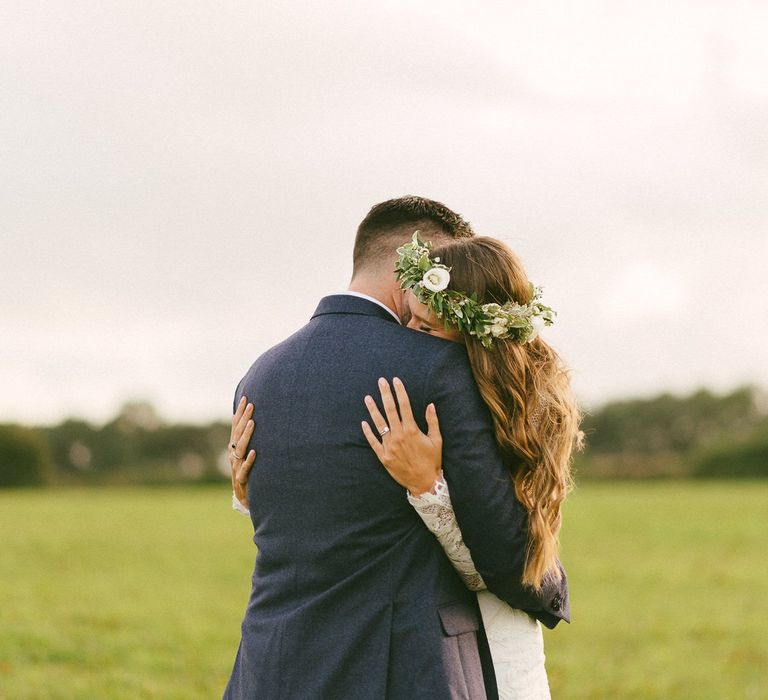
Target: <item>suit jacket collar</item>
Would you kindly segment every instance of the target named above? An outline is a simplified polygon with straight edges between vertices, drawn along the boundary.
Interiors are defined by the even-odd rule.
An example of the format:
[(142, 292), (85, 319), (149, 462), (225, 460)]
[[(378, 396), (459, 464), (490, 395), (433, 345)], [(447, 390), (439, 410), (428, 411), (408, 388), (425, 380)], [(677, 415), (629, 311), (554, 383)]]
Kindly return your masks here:
[(394, 323), (398, 322), (388, 311), (377, 304), (369, 300), (354, 296), (345, 294), (337, 294), (324, 297), (321, 299), (317, 308), (312, 317), (330, 314), (346, 314), (372, 316)]

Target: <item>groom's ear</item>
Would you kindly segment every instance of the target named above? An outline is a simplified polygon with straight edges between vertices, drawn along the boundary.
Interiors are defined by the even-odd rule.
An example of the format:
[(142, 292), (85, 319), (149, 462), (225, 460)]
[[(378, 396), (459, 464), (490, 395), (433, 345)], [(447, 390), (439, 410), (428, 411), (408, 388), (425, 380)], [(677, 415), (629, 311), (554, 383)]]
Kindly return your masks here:
[(395, 310), (400, 320), (402, 325), (406, 325), (411, 316), (409, 306), (406, 299), (406, 293), (401, 289), (399, 281), (392, 274), (391, 283), (392, 281), (391, 294), (392, 300), (395, 306)]

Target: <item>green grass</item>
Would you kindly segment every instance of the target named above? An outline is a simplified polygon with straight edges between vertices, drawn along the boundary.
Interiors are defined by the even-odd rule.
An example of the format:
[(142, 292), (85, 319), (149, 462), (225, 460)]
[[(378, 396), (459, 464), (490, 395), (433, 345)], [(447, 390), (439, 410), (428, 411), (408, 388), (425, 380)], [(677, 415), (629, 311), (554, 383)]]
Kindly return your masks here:
[(738, 482), (657, 481), (650, 483), (625, 483), (587, 482), (578, 488), (567, 505), (562, 540), (572, 599), (572, 625), (561, 625), (545, 635), (548, 669), (554, 698), (677, 698), (706, 699), (768, 698), (768, 481)]
[(201, 489), (106, 489), (0, 493), (0, 698), (220, 698), (229, 674), (239, 638), (239, 625), (249, 591), (253, 552), (251, 522), (230, 510), (227, 487)]
[[(239, 639), (239, 626), (250, 586), (253, 551), (250, 522), (230, 510), (226, 485), (191, 489), (139, 488), (0, 492), (0, 699), (46, 698), (219, 698), (226, 683)], [(573, 624), (545, 632), (547, 663), (554, 698), (768, 698), (768, 552), (768, 482), (659, 482), (647, 483), (584, 483), (567, 503), (562, 552), (571, 584)]]

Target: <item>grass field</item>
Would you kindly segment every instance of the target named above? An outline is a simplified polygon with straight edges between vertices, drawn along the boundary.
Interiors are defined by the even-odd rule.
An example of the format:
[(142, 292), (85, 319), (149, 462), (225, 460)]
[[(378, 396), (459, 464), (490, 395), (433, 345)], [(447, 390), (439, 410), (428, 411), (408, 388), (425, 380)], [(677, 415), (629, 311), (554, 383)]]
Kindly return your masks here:
[[(219, 698), (226, 682), (239, 640), (239, 625), (249, 590), (253, 553), (250, 522), (229, 510), (226, 488), (0, 491), (0, 698), (176, 699)], [(689, 482), (587, 483), (581, 485), (567, 504), (562, 553), (571, 584), (573, 624), (544, 633), (553, 698), (768, 698), (768, 482), (693, 483)]]

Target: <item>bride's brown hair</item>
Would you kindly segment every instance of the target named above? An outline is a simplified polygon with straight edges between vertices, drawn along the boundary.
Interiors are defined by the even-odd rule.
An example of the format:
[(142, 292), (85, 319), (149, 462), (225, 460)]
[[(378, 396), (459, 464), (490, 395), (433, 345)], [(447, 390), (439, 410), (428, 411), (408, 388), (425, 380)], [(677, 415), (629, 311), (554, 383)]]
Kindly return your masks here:
[[(562, 503), (573, 485), (571, 462), (573, 450), (581, 447), (583, 435), (579, 428), (581, 413), (571, 389), (568, 371), (554, 349), (539, 336), (529, 343), (520, 344), (510, 339), (494, 339), (492, 348), (486, 349), (475, 337), (465, 334), (464, 339), (473, 373), (481, 395), (491, 412), (497, 441), (511, 475), (517, 496), (529, 513), (528, 544), (522, 583), (539, 589), (544, 576), (562, 577), (557, 564)], [(434, 248), (430, 256), (451, 268), (450, 288), (468, 295), (474, 294), (480, 303), (503, 303), (513, 300), (523, 305), (531, 300), (530, 284), (520, 260), (506, 245), (490, 237), (473, 237), (454, 241)]]

